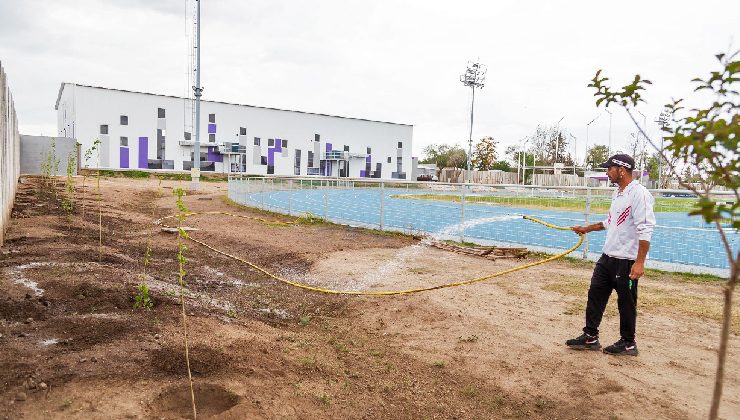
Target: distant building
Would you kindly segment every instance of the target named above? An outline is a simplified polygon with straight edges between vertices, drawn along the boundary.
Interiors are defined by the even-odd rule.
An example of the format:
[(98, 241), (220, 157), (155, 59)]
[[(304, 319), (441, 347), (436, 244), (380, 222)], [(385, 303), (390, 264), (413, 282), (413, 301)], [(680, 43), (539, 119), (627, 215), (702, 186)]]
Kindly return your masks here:
[[(200, 170), (222, 173), (239, 172), (267, 175), (315, 175), (333, 177), (411, 179), (413, 125), (409, 125), (221, 102), (201, 101)], [(83, 158), (82, 167), (190, 170), (193, 164), (194, 122), (192, 99), (65, 83), (61, 83), (55, 109), (58, 114), (58, 136), (76, 138), (81, 145)], [(96, 153), (85, 162), (84, 156), (97, 138), (101, 141), (99, 166)]]
[[(593, 186), (605, 187), (609, 187), (611, 184), (605, 171), (586, 171), (585, 176), (590, 182), (587, 184)], [(642, 179), (640, 176), (639, 170), (635, 170), (633, 173), (633, 178), (645, 184), (649, 181), (649, 171), (644, 169)]]
[(423, 175), (436, 178), (437, 174), (437, 168), (436, 164), (422, 164), (418, 163), (418, 158), (414, 157), (413, 160), (413, 179), (415, 180), (418, 176)]

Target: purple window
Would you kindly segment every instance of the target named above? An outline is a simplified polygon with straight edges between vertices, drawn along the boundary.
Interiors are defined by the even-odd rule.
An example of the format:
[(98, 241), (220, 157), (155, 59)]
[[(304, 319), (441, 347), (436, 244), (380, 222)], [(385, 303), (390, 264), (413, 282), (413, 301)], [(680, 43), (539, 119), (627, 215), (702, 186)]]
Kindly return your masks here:
[(148, 137), (139, 137), (138, 160), (138, 168), (148, 169)]
[(217, 152), (215, 147), (208, 147), (207, 155), (207, 159), (208, 161), (217, 162), (223, 162), (223, 155)]
[(120, 147), (120, 168), (129, 168), (129, 148), (127, 147)]

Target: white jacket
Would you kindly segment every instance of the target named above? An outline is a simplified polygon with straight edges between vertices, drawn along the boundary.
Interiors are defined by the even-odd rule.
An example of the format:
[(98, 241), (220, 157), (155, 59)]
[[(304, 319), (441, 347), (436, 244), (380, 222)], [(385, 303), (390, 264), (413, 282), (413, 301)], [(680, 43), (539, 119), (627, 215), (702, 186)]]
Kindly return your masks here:
[(602, 252), (611, 257), (632, 260), (636, 260), (640, 240), (650, 241), (656, 221), (653, 208), (655, 200), (648, 190), (635, 179), (620, 192), (618, 188), (614, 191), (608, 217), (602, 222), (607, 231), (606, 240)]

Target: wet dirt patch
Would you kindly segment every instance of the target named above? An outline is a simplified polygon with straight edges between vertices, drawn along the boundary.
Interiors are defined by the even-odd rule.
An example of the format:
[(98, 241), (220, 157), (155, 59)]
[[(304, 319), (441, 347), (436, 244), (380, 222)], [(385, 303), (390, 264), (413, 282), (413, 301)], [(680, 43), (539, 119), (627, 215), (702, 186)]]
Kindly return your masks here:
[[(191, 372), (195, 376), (213, 374), (223, 371), (232, 365), (231, 357), (226, 354), (220, 349), (216, 349), (201, 345), (191, 345), (189, 348), (189, 356)], [(151, 358), (150, 362), (153, 369), (153, 373), (177, 376), (187, 375), (187, 370), (183, 345), (167, 346), (160, 349), (156, 349), (151, 352)]]
[[(193, 418), (191, 395), (191, 388), (187, 385), (175, 385), (162, 390), (154, 399), (151, 404), (153, 417), (160, 418)], [(236, 406), (240, 400), (239, 396), (219, 385), (213, 384), (194, 384), (194, 391), (198, 418), (208, 418), (220, 414)]]
[(41, 298), (37, 298), (27, 295), (26, 299), (16, 300), (9, 298), (4, 299), (0, 298), (0, 318), (13, 322), (21, 322), (31, 318), (35, 320), (45, 320), (48, 309), (44, 304), (45, 301)]
[(9, 346), (4, 346), (2, 356), (0, 359), (0, 391), (4, 392), (11, 388), (12, 384), (20, 383), (22, 379), (34, 371), (34, 367), (31, 362), (23, 360), (23, 353)]
[(58, 318), (47, 330), (70, 350), (77, 351), (93, 347), (99, 344), (112, 342), (124, 337), (136, 329), (136, 320), (132, 317), (129, 319), (122, 319), (104, 314), (89, 314), (81, 316)]

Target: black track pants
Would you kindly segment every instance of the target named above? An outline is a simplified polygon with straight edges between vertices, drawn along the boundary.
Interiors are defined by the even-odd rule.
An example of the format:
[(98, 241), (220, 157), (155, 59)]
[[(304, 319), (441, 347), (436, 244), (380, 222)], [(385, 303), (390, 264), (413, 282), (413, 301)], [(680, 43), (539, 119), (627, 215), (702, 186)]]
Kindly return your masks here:
[(618, 297), (618, 305), (620, 317), (620, 330), (621, 338), (630, 341), (634, 341), (635, 337), (636, 324), (637, 280), (630, 281), (629, 276), (634, 261), (615, 258), (602, 254), (595, 267), (589, 288), (586, 312), (586, 326), (583, 331), (591, 335), (598, 335), (598, 329), (612, 290), (616, 290)]

